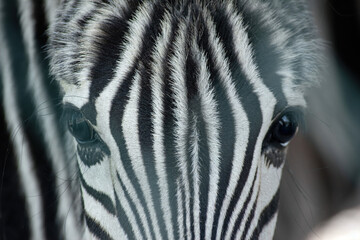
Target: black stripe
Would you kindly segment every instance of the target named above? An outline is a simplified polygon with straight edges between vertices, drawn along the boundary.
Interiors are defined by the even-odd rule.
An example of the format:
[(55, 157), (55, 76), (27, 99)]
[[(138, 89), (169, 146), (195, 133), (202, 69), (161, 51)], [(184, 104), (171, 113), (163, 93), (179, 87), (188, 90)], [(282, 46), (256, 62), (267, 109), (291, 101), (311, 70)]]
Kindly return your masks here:
[[(116, 206), (117, 216), (119, 222), (123, 229), (126, 233), (128, 235), (129, 239), (135, 239), (134, 231), (131, 226), (129, 219), (126, 214), (124, 210), (123, 206), (120, 201), (117, 194), (115, 193)], [(129, 203), (133, 213), (134, 213), (136, 220), (136, 222), (137, 226), (141, 226), (141, 222), (138, 214), (136, 214), (136, 209), (135, 205), (131, 202), (130, 198), (126, 189), (118, 174), (117, 175), (117, 181), (119, 182), (122, 189), (124, 193), (124, 196)], [(143, 237), (145, 237), (145, 233), (143, 228), (139, 227), (140, 230)]]
[[(115, 76), (117, 63), (123, 54), (124, 48), (125, 38), (129, 31), (129, 20), (133, 18), (137, 11), (138, 7), (137, 2), (128, 12), (124, 12), (124, 16), (112, 16), (102, 22), (100, 28), (102, 33), (101, 37), (94, 36), (93, 47), (93, 64), (90, 70), (90, 78), (91, 82), (90, 89), (89, 103), (84, 106), (84, 113), (92, 124), (96, 125), (96, 120), (97, 112), (95, 108), (95, 101), (96, 99), (113, 78)], [(89, 17), (85, 15), (80, 25), (86, 24), (86, 18)]]
[(238, 61), (235, 51), (234, 40), (237, 38), (233, 34), (227, 17), (223, 10), (219, 10), (214, 15), (215, 24), (220, 40), (224, 44), (226, 57), (230, 64), (230, 68), (232, 77), (235, 81), (237, 92), (249, 121), (249, 128), (250, 130), (247, 148), (246, 149), (244, 162), (240, 176), (236, 188), (235, 193), (232, 198), (231, 202), (226, 214), (225, 223), (228, 222), (237, 202), (240, 197), (245, 184), (246, 184), (252, 164), (256, 141), (262, 125), (262, 114), (258, 97), (255, 92), (253, 87), (243, 72), (241, 64)]
[(244, 230), (242, 233), (242, 235), (241, 240), (245, 240), (245, 236), (246, 237), (250, 227), (253, 219), (254, 217), (255, 212), (257, 205), (258, 198), (259, 194), (259, 190), (257, 193), (256, 199), (251, 209), (251, 211), (247, 219)]
[(138, 111), (138, 131), (141, 148), (141, 152), (144, 163), (153, 201), (154, 205), (154, 208), (159, 225), (159, 230), (162, 237), (166, 239), (166, 229), (161, 208), (161, 200), (160, 191), (158, 185), (158, 179), (155, 167), (156, 164), (153, 152), (153, 145), (154, 141), (152, 133), (154, 128), (152, 120), (153, 109), (152, 106), (152, 95), (151, 80), (153, 72), (151, 73), (153, 61), (153, 54), (157, 36), (159, 36), (161, 32), (161, 21), (163, 20), (164, 12), (164, 8), (160, 8), (158, 5), (154, 5), (154, 8), (152, 21), (145, 35), (145, 40), (142, 47), (143, 51), (140, 58), (140, 65), (142, 66), (140, 74), (141, 76), (140, 91)]
[(210, 150), (208, 142), (207, 143), (208, 136), (206, 128), (206, 117), (202, 112), (199, 116), (198, 134), (199, 140), (199, 165), (201, 166), (200, 175), (200, 179), (201, 179), (199, 188), (200, 194), (200, 239), (205, 239), (205, 228), (207, 212), (208, 194), (209, 190), (210, 174)]
[(138, 2), (132, 6), (128, 12), (124, 12), (124, 16), (113, 16), (103, 21), (100, 28), (102, 33), (101, 38), (95, 37), (93, 45), (95, 52), (93, 66), (90, 71), (91, 86), (90, 89), (90, 100), (93, 101), (99, 96), (102, 91), (114, 77), (117, 64), (123, 53), (124, 49), (125, 37), (130, 31), (129, 27), (130, 21), (137, 12), (138, 7)]
[(79, 158), (86, 167), (91, 167), (100, 164), (104, 161), (105, 157), (110, 155), (110, 152), (108, 148), (102, 141), (103, 140), (97, 139), (94, 143), (82, 144), (78, 143), (77, 148), (77, 150)]
[[(112, 135), (115, 140), (119, 150), (121, 160), (123, 164), (125, 170), (136, 192), (140, 202), (145, 203), (145, 199), (144, 194), (141, 190), (140, 184), (136, 177), (135, 173), (132, 167), (131, 160), (129, 156), (124, 137), (121, 124), (126, 104), (129, 99), (128, 93), (130, 92), (131, 86), (135, 73), (135, 69), (132, 69), (130, 73), (129, 72), (112, 102), (112, 106), (110, 112), (110, 127)], [(149, 211), (146, 210), (146, 204), (142, 204), (145, 210), (147, 221), (151, 222), (150, 220)], [(151, 230), (152, 238), (154, 238), (154, 232)]]
[(115, 207), (110, 197), (103, 193), (98, 191), (92, 187), (88, 185), (82, 175), (83, 174), (78, 174), (81, 182), (81, 185), (87, 193), (103, 206), (110, 214), (115, 215)]
[[(193, 185), (195, 180), (192, 177), (192, 171), (193, 173), (191, 150), (190, 145), (190, 141), (192, 133), (191, 128), (193, 117), (196, 116), (196, 112), (200, 112), (200, 102), (198, 90), (196, 82), (197, 82), (197, 77), (199, 73), (199, 68), (196, 61), (190, 53), (186, 60), (185, 73), (186, 71), (186, 86), (188, 103), (189, 113), (188, 115), (189, 121), (188, 120), (189, 125), (187, 131), (186, 151), (187, 155), (187, 167), (189, 183), (189, 194), (195, 193)], [(193, 239), (195, 238), (194, 227), (194, 198), (190, 196), (190, 211), (191, 219), (190, 226), (191, 238)]]
[(262, 212), (259, 218), (259, 222), (258, 222), (257, 226), (253, 232), (251, 239), (252, 240), (258, 240), (260, 234), (265, 226), (272, 220), (276, 213), (278, 209), (278, 205), (280, 194), (280, 190), (279, 188), (271, 201)]
[[(219, 113), (219, 118), (221, 125), (219, 133), (219, 137), (221, 145), (220, 152), (221, 161), (218, 195), (216, 202), (216, 207), (213, 226), (218, 226), (218, 224), (221, 206), (226, 194), (226, 189), (229, 184), (230, 176), (234, 154), (235, 142), (235, 122), (229, 100), (227, 96), (226, 90), (223, 84), (221, 84), (220, 73), (221, 70), (216, 68), (216, 56), (211, 51), (209, 31), (205, 20), (201, 18), (200, 23), (203, 28), (203, 34), (200, 40), (200, 46), (207, 54), (208, 59), (207, 63), (210, 74), (210, 82), (212, 87), (215, 91), (215, 100), (218, 106), (217, 109)], [(215, 237), (217, 228), (215, 227), (212, 230), (212, 236)]]
[[(218, 195), (216, 202), (216, 207), (213, 226), (218, 226), (217, 225), (219, 218), (221, 204), (225, 196), (226, 190), (230, 176), (232, 166), (233, 154), (235, 138), (234, 119), (225, 88), (221, 83), (219, 71), (216, 67), (215, 57), (212, 53), (209, 40), (209, 34), (206, 22), (203, 18), (199, 18), (199, 26), (202, 30), (202, 34), (199, 43), (200, 48), (207, 54), (208, 59), (206, 64), (210, 72), (210, 85), (214, 92), (215, 100), (217, 104), (217, 109), (219, 112), (220, 127), (219, 136), (221, 145), (220, 152), (220, 156), (221, 162)], [(205, 228), (208, 192), (209, 188), (208, 184), (210, 180), (209, 178), (210, 166), (210, 159), (208, 145), (204, 150), (200, 150), (200, 152), (205, 151), (204, 161), (201, 165), (205, 168), (201, 170), (202, 175), (201, 177), (202, 181), (201, 194), (201, 238), (204, 238)], [(212, 228), (212, 236), (215, 237), (216, 233), (216, 227)], [(204, 145), (207, 140), (207, 137), (203, 138), (200, 138), (200, 142), (205, 141)], [(205, 121), (206, 116), (203, 116), (203, 120)]]
[(85, 220), (88, 227), (89, 231), (93, 234), (99, 239), (106, 240), (110, 240), (112, 239), (105, 230), (101, 227), (99, 223), (85, 212)]
[[(145, 198), (144, 194), (141, 190), (140, 183), (136, 179), (136, 175), (131, 165), (131, 160), (128, 154), (121, 126), (121, 120), (122, 120), (126, 104), (129, 99), (128, 93), (130, 92), (132, 82), (135, 75), (135, 69), (142, 65), (139, 63), (145, 63), (145, 61), (149, 61), (150, 52), (153, 48), (155, 43), (154, 39), (155, 39), (160, 30), (159, 26), (162, 15), (158, 16), (159, 11), (156, 11), (157, 6), (154, 6), (154, 11), (151, 12), (150, 21), (145, 31), (143, 44), (139, 46), (140, 50), (140, 55), (134, 62), (131, 72), (126, 77), (122, 85), (119, 89), (112, 103), (110, 121), (110, 126), (112, 134), (119, 147), (120, 154), (126, 171), (133, 184), (141, 202), (145, 203)], [(149, 157), (153, 159), (152, 153), (149, 149), (144, 147), (149, 139), (151, 140), (151, 132), (149, 128), (147, 133), (141, 130), (140, 137), (143, 144), (141, 146), (146, 158)], [(148, 105), (148, 109), (142, 110), (139, 112), (145, 112), (152, 109)], [(145, 211), (150, 222), (149, 211)], [(154, 239), (154, 229), (151, 229), (152, 236)], [(149, 115), (144, 116), (140, 114), (139, 118), (144, 117), (149, 117)], [(160, 209), (155, 213), (160, 214)], [(141, 102), (139, 104), (145, 104), (147, 103)], [(144, 205), (145, 210), (148, 206)], [(163, 235), (166, 232), (161, 231)], [(155, 173), (155, 169), (151, 170)], [(147, 82), (145, 85), (151, 83)], [(151, 144), (149, 144), (150, 148)]]
[[(257, 178), (258, 169), (257, 168), (255, 175), (250, 191), (243, 206), (242, 207), (240, 214), (238, 216), (234, 226), (231, 239), (235, 239), (235, 235), (236, 233), (239, 228), (244, 216), (246, 210), (250, 201), (252, 196), (253, 196), (253, 193), (255, 182)], [(257, 199), (256, 199), (252, 207), (253, 210), (257, 202)], [(246, 229), (246, 224), (245, 227)]]
[(276, 34), (262, 19), (263, 13), (257, 9), (254, 11), (248, 9), (244, 7), (239, 9), (245, 26), (247, 26), (247, 32), (249, 40), (252, 46), (254, 55), (253, 59), (258, 68), (262, 81), (277, 99), (274, 112), (274, 117), (286, 107), (288, 103), (282, 88), (283, 79), (277, 73), (283, 63), (281, 57), (285, 54), (280, 52), (270, 43), (274, 40), (270, 39)]
[(95, 54), (94, 59), (93, 65), (90, 71), (91, 86), (90, 89), (90, 100), (94, 101), (113, 78), (116, 72), (115, 71), (117, 64), (118, 60), (120, 59), (124, 49), (123, 49), (122, 45), (125, 41), (125, 37), (129, 29), (129, 23), (128, 18), (132, 15), (122, 18), (115, 16), (110, 18), (103, 21), (100, 28), (103, 34), (102, 34), (101, 38), (95, 36), (93, 49)]
[[(164, 95), (163, 116), (163, 124), (164, 136), (163, 143), (165, 154), (165, 161), (169, 194), (169, 203), (171, 207), (172, 219), (172, 226), (174, 226), (174, 233), (175, 239), (179, 239), (179, 234), (175, 227), (178, 226), (176, 215), (177, 217), (177, 208), (180, 206), (177, 206), (176, 191), (177, 187), (176, 183), (176, 179), (178, 179), (179, 175), (178, 167), (176, 162), (175, 149), (175, 138), (174, 133), (175, 119), (172, 111), (175, 105), (172, 96), (172, 92), (170, 80), (171, 71), (171, 67), (169, 64), (171, 57), (174, 53), (173, 52), (173, 45), (169, 45), (166, 51), (165, 58), (162, 63), (163, 67), (163, 75), (164, 83), (162, 89)], [(171, 44), (173, 44), (175, 40), (175, 34), (179, 26), (178, 19), (174, 18), (172, 20), (171, 32), (169, 42)]]
[[(129, 99), (128, 93), (130, 92), (132, 82), (135, 75), (135, 67), (137, 67), (138, 58), (134, 63), (133, 69), (127, 75), (112, 102), (110, 121), (110, 126), (111, 132), (119, 148), (119, 150), (123, 164), (129, 178), (132, 182), (141, 202), (145, 203), (145, 199), (144, 194), (141, 190), (140, 183), (136, 179), (136, 175), (132, 167), (131, 160), (128, 154), (122, 129), (121, 123), (123, 116), (126, 104)], [(150, 222), (149, 211), (145, 211), (147, 216), (148, 221)], [(154, 233), (152, 229), (151, 234), (154, 239)], [(145, 204), (144, 206), (145, 210), (146, 208)]]
[[(201, 179), (199, 188), (200, 204), (200, 240), (205, 238), (206, 221), (208, 204), (208, 199), (210, 176), (210, 160), (207, 127), (207, 116), (204, 115), (201, 107), (201, 103), (198, 95), (198, 91), (196, 83), (197, 79), (195, 74), (197, 73), (199, 66), (197, 66), (195, 61), (189, 53), (186, 63), (186, 67), (187, 81), (188, 101), (190, 112), (190, 121), (192, 116), (197, 116), (198, 122), (196, 127), (198, 131), (199, 145), (199, 167), (200, 165), (199, 178)], [(210, 84), (213, 89), (215, 89), (215, 96), (218, 97), (223, 95), (217, 84), (217, 79), (214, 80), (214, 75), (210, 77)], [(203, 47), (208, 44), (206, 34), (205, 32), (199, 39), (199, 45)], [(213, 66), (209, 59), (206, 64), (209, 69), (212, 74)], [(197, 8), (193, 8), (193, 15), (198, 16)], [(193, 237), (194, 235), (193, 222), (190, 229)], [(189, 175), (192, 171), (192, 167), (188, 165)], [(193, 191), (191, 182), (190, 180), (191, 191)], [(187, 164), (191, 164), (190, 158)], [(191, 203), (193, 203), (193, 197), (191, 197)], [(220, 102), (217, 98), (215, 101)], [(189, 146), (186, 147), (189, 151)], [(205, 50), (208, 54), (210, 52)], [(190, 175), (188, 179), (191, 179)]]

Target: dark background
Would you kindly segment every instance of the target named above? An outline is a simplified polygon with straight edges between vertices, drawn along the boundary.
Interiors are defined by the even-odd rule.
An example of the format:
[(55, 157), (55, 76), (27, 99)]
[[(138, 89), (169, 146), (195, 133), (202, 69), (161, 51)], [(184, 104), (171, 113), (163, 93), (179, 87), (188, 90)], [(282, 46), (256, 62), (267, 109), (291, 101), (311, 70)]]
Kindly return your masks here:
[(353, 82), (354, 80), (359, 88), (360, 86), (360, 63), (359, 58), (360, 54), (359, 50), (360, 38), (360, 0), (348, 0), (344, 1), (336, 0), (330, 0), (325, 2), (324, 9), (326, 19), (328, 23), (329, 30), (328, 28), (329, 40), (333, 43), (334, 55), (338, 58), (339, 64), (342, 64), (353, 76)]

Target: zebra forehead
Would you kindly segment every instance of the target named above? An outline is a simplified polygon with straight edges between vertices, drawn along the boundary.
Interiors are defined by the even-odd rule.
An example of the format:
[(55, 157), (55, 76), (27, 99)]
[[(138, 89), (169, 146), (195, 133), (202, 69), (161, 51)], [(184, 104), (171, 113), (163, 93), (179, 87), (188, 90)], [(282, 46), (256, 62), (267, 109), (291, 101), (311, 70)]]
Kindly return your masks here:
[[(51, 28), (55, 30), (50, 42), (52, 72), (63, 87), (65, 94), (73, 95), (74, 90), (84, 101), (95, 100), (110, 81), (119, 76), (115, 75), (115, 69), (120, 69), (130, 55), (133, 62), (123, 71), (125, 75), (135, 69), (143, 68), (140, 74), (151, 70), (152, 63), (159, 54), (156, 44), (168, 30), (175, 36), (185, 34), (185, 43), (181, 52), (187, 58), (191, 55), (197, 62), (200, 58), (194, 52), (195, 47), (206, 55), (208, 67), (211, 63), (211, 57), (219, 57), (219, 51), (225, 52), (225, 59), (233, 77), (241, 87), (246, 87), (245, 78), (241, 73), (253, 61), (256, 73), (264, 83), (276, 96), (283, 105), (305, 105), (302, 96), (305, 89), (313, 84), (317, 63), (316, 56), (318, 45), (314, 43), (313, 31), (309, 26), (309, 20), (306, 15), (287, 17), (290, 9), (304, 8), (301, 1), (284, 3), (278, 0), (268, 4), (258, 1), (196, 1), (188, 1), (166, 1), (159, 3), (155, 1), (134, 1), (130, 4), (121, 4), (117, 1), (108, 1), (108, 4), (97, 4), (89, 2), (79, 3), (87, 6), (69, 12), (65, 11), (59, 14), (57, 23)], [(174, 49), (178, 48), (174, 37), (168, 46), (162, 47), (171, 55)], [(214, 34), (214, 40), (210, 39), (212, 30)], [(165, 53), (163, 61), (167, 61)], [(173, 65), (180, 64), (175, 61)], [(136, 38), (140, 41), (132, 41)], [(289, 103), (289, 99), (294, 101)]]

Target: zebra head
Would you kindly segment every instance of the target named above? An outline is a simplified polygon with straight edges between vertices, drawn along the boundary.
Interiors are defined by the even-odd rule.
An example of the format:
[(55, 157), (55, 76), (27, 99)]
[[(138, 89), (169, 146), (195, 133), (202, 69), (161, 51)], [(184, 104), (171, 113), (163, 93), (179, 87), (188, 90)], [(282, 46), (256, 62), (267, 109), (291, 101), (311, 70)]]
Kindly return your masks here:
[(261, 1), (190, 1), (183, 1), (86, 1), (68, 1), (62, 6), (50, 31), (50, 50), (52, 71), (63, 90), (64, 118), (73, 137), (71, 143), (75, 146), (86, 232), (93, 237), (116, 239), (272, 239), (276, 221), (280, 179), (287, 146), (297, 131), (302, 110), (305, 106), (304, 91), (312, 84), (315, 66), (313, 55), (316, 47), (306, 10), (300, 1), (276, 1), (272, 3)]

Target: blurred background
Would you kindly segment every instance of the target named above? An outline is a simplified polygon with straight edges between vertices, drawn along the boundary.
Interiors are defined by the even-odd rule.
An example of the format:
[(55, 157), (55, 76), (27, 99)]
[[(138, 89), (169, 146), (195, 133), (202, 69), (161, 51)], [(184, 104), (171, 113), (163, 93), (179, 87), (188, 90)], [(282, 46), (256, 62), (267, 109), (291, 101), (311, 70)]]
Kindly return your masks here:
[(315, 22), (318, 26), (320, 36), (323, 40), (326, 49), (325, 54), (326, 60), (321, 86), (312, 90), (308, 99), (307, 126), (305, 132), (300, 134), (291, 144), (288, 154), (288, 159), (283, 173), (278, 224), (274, 239), (279, 240), (313, 240), (317, 239), (326, 240), (334, 239), (355, 240), (360, 240), (360, 59), (360, 0), (308, 0)]

